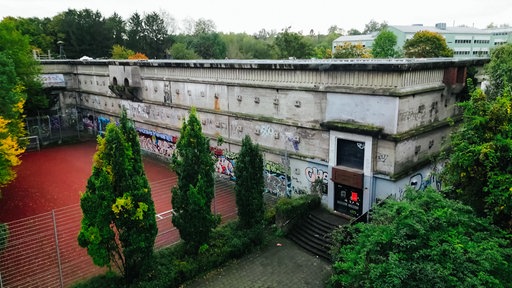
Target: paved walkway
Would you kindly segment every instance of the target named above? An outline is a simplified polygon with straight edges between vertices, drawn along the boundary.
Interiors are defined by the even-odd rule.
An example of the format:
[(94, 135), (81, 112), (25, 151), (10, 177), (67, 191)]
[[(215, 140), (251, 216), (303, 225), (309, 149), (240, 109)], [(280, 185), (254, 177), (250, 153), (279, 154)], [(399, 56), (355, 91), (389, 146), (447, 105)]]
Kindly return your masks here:
[(330, 263), (307, 252), (288, 239), (282, 238), (271, 241), (268, 247), (228, 264), (224, 267), (212, 272), (204, 277), (182, 286), (186, 288), (197, 288), (202, 287), (217, 288), (215, 287), (229, 288), (233, 287), (240, 288), (268, 288), (281, 287), (308, 288), (325, 287), (325, 284), (331, 274), (331, 267)]

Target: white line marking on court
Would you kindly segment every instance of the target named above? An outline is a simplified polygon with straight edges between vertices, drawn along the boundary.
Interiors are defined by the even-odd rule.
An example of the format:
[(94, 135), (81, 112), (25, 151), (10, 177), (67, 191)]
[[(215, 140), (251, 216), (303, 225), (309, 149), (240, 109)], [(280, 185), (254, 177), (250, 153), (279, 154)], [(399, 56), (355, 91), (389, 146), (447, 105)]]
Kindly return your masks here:
[(172, 213), (173, 215), (173, 210), (171, 209), (172, 210), (165, 211), (158, 214), (156, 214), (156, 217), (161, 220), (162, 219), (169, 218)]

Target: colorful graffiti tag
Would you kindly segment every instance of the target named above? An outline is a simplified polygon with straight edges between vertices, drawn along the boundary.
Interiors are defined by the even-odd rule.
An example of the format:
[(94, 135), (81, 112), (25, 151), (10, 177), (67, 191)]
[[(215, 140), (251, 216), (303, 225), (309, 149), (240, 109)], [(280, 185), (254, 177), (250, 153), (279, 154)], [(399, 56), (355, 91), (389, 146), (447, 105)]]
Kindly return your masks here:
[(139, 141), (142, 149), (159, 155), (167, 158), (171, 157), (175, 150), (176, 146), (177, 137), (158, 132), (151, 130), (140, 128), (136, 128), (139, 135)]
[(411, 176), (409, 180), (409, 185), (417, 190), (424, 190), (428, 187), (432, 187), (437, 190), (440, 191), (442, 186), (442, 182), (440, 178), (436, 175), (437, 174), (432, 172), (425, 176), (421, 173), (417, 173)]
[(313, 183), (318, 179), (322, 179), (324, 183), (328, 183), (329, 176), (327, 171), (325, 171), (316, 167), (307, 167), (305, 170), (305, 176), (308, 181), (312, 183)]
[(442, 187), (442, 181), (439, 177), (439, 173), (442, 169), (443, 165), (438, 163), (431, 168), (421, 171), (414, 174), (410, 176), (408, 181), (405, 187), (400, 187), (397, 194), (395, 195), (397, 199), (403, 199), (406, 187), (411, 187), (418, 191), (422, 191), (429, 187), (436, 189), (437, 191), (441, 191)]
[(231, 159), (224, 155), (218, 155), (220, 156), (216, 156), (217, 160), (215, 164), (215, 168), (216, 172), (221, 174), (226, 175), (232, 180), (236, 180), (235, 174), (234, 171), (235, 163), (234, 159)]
[(265, 187), (265, 192), (275, 195), (279, 197), (291, 197), (291, 193), (292, 189), (291, 184), (291, 179), (290, 175), (286, 171), (285, 167), (281, 164), (274, 162), (270, 161), (266, 161), (264, 169)]

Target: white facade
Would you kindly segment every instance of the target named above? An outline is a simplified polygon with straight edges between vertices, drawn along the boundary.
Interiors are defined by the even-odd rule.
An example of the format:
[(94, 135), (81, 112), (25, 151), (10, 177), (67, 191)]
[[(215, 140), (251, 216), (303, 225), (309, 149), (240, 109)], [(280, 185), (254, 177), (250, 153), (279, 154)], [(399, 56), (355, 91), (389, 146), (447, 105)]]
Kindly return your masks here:
[[(471, 27), (455, 27), (447, 26), (446, 23), (438, 23), (434, 26), (412, 25), (391, 25), (386, 28), (397, 36), (397, 42), (396, 49), (401, 50), (406, 41), (412, 38), (416, 32), (425, 30), (438, 33), (446, 39), (447, 46), (454, 51), (454, 58), (483, 57), (488, 57), (491, 49), (496, 46), (508, 43), (512, 43), (512, 28), (479, 29)], [(373, 34), (352, 36), (354, 35), (342, 36), (334, 40), (332, 45), (334, 51), (336, 46), (346, 42), (354, 44), (362, 44), (371, 49), (374, 39), (378, 36), (378, 32)]]

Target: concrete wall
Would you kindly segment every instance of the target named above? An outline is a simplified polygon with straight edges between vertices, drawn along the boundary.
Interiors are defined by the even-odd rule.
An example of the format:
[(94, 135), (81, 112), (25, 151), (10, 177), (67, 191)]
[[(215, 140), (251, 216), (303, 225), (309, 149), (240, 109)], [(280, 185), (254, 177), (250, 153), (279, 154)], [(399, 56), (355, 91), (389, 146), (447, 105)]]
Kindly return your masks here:
[(452, 118), (459, 114), (459, 111), (456, 107), (456, 99), (455, 95), (446, 95), (445, 90), (436, 90), (423, 93), (420, 93), (402, 97), (399, 98), (399, 103), (397, 127), (396, 133), (403, 133), (427, 125)]
[(397, 117), (399, 105), (399, 98), (391, 96), (367, 95), (359, 94), (337, 93), (327, 93), (327, 106), (325, 114), (325, 121), (339, 121), (354, 122), (363, 125), (370, 125), (382, 127), (384, 133), (393, 134), (397, 134)]
[[(450, 130), (447, 121), (459, 112), (455, 107), (455, 96), (443, 84), (444, 71), (448, 67), (483, 64), (482, 60), (462, 61), (430, 59), (398, 59), (394, 60), (300, 61), (102, 61), (46, 61), (43, 66), (45, 73), (63, 73), (68, 88), (60, 94), (63, 114), (88, 114), (103, 119), (116, 119), (124, 106), (140, 131), (141, 146), (149, 151), (168, 157), (173, 151), (183, 120), (187, 118), (191, 106), (196, 107), (205, 134), (212, 139), (211, 145), (221, 150), (216, 165), (217, 172), (233, 177), (232, 168), (244, 136), (249, 135), (263, 149), (265, 160), (265, 180), (267, 192), (280, 196), (294, 196), (311, 192), (311, 183), (320, 178), (329, 186), (328, 194), (321, 195), (324, 203), (332, 208), (334, 198), (330, 171), (335, 164), (337, 138), (365, 143), (364, 167), (365, 211), (378, 198), (398, 193), (404, 179), (412, 177), (422, 164), (428, 165), (429, 157), (439, 152)], [(131, 85), (138, 97), (131, 100), (121, 97), (110, 89), (114, 77), (128, 77)], [(334, 129), (326, 128), (325, 122), (358, 124), (360, 129), (348, 129), (342, 125)], [(226, 142), (220, 147), (216, 147), (215, 139), (221, 135)], [(380, 130), (367, 133), (365, 126), (375, 127)], [(156, 141), (154, 135), (161, 135), (165, 140)], [(118, 78), (118, 86), (124, 82)]]

